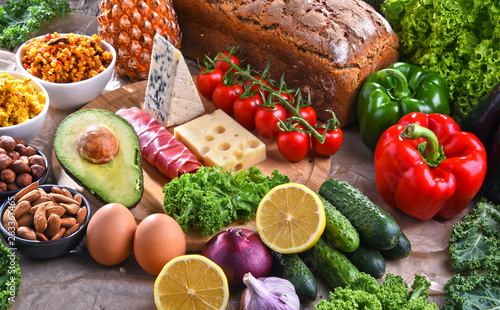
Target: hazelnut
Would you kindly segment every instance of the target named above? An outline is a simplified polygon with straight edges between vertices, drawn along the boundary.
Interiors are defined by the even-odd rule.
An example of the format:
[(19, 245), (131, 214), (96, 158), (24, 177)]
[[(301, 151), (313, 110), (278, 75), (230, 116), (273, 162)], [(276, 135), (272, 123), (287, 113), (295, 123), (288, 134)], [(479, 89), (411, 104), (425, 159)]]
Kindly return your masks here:
[(4, 154), (7, 155), (8, 154), (6, 150), (0, 147), (0, 154)]
[(9, 157), (14, 161), (20, 158), (20, 154), (16, 151), (10, 151), (8, 154)]
[(16, 183), (8, 183), (7, 186), (7, 190), (10, 191), (18, 190), (19, 188)]
[(23, 140), (19, 138), (15, 138), (14, 140), (15, 140), (17, 146), (17, 144), (21, 144), (25, 145), (25, 144), (24, 140)]
[(31, 146), (27, 146), (26, 148), (26, 152), (25, 155), (29, 157), (34, 155), (38, 153), (37, 152), (35, 148)]
[[(31, 166), (36, 164), (41, 166), (45, 166), (46, 165), (44, 157), (40, 155), (36, 154), (29, 157), (29, 165)], [(0, 158), (1, 160), (1, 156), (0, 154)]]
[(8, 184), (10, 183), (14, 183), (16, 178), (16, 174), (15, 173), (12, 169), (8, 168), (3, 170), (0, 173), (0, 179), (4, 182)]
[(1, 136), (0, 139), (0, 147), (4, 149), (8, 152), (13, 151), (16, 147), (16, 143), (15, 139), (9, 136)]
[(22, 156), (17, 160), (16, 160), (11, 164), (10, 168), (17, 174), (28, 173), (30, 170), (28, 157), (24, 156)]
[(23, 144), (17, 144), (14, 150), (18, 152), (21, 156), (26, 156), (27, 152), (27, 146), (26, 146)]
[(41, 166), (37, 164), (35, 164), (30, 166), (30, 172), (32, 176), (36, 179), (40, 179), (43, 175), (46, 169), (44, 166)]
[(0, 170), (2, 170), (10, 167), (13, 162), (13, 161), (8, 155), (4, 154), (0, 154)]
[(7, 191), (7, 184), (4, 182), (0, 182), (0, 192)]
[(17, 176), (15, 180), (17, 185), (21, 188), (27, 186), (33, 182), (33, 177), (28, 173), (22, 173)]
[(94, 164), (104, 164), (113, 160), (117, 156), (119, 149), (119, 143), (114, 133), (105, 125), (92, 125), (82, 132), (79, 137), (77, 143), (77, 148), (80, 155), (83, 158)]

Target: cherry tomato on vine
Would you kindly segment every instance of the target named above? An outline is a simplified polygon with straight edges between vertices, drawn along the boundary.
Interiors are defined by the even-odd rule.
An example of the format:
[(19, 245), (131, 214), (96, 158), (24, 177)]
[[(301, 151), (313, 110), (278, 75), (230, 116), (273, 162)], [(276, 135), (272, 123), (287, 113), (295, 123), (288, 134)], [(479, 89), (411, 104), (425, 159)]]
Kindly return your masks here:
[(277, 137), (277, 145), (280, 152), (286, 159), (293, 162), (297, 162), (303, 160), (307, 155), (310, 148), (310, 135), (307, 133), (299, 131), (280, 131)]
[[(313, 135), (311, 139), (313, 149), (316, 154), (326, 156), (331, 156), (335, 154), (340, 148), (342, 144), (343, 140), (343, 134), (341, 129), (338, 126), (335, 130), (331, 130), (327, 131), (325, 141), (321, 144)], [(317, 132), (322, 135), (326, 128), (316, 128)]]
[(311, 106), (307, 106), (299, 109), (299, 113), (311, 126), (315, 126), (317, 121), (317, 116), (316, 112)]
[(200, 93), (203, 97), (207, 99), (212, 100), (213, 92), (215, 88), (223, 79), (224, 73), (220, 68), (215, 67), (211, 72), (207, 72), (207, 68), (202, 69), (197, 76), (197, 86)]
[[(255, 94), (261, 94), (261, 90), (260, 92), (261, 86), (258, 84), (254, 84), (250, 89), (251, 92), (258, 90), (259, 91)], [(260, 76), (253, 76), (255, 79), (260, 80), (261, 80), (264, 85), (269, 85), (269, 84), (266, 80), (262, 80), (262, 77)], [(269, 92), (266, 90), (262, 89), (263, 92), (266, 100), (269, 95)], [(247, 87), (248, 87), (253, 83), (249, 80), (246, 80), (245, 82)]]
[(282, 105), (276, 104), (276, 109), (273, 110), (273, 107), (268, 107), (262, 106), (257, 109), (255, 116), (255, 125), (257, 130), (262, 137), (266, 139), (273, 139), (277, 137), (280, 130), (279, 130), (277, 126), (278, 120), (275, 118), (277, 117), (283, 121), (287, 120), (286, 119), (286, 109)]
[(243, 98), (239, 97), (234, 101), (233, 106), (233, 110), (235, 117), (236, 121), (241, 125), (248, 130), (252, 130), (255, 129), (255, 116), (258, 106), (263, 104), (263, 100), (260, 94), (256, 94), (256, 95), (242, 99)]
[[(225, 73), (230, 70), (229, 69), (230, 65), (224, 60), (219, 60), (215, 62), (215, 66), (219, 68)], [(240, 61), (240, 59), (236, 56), (231, 54), (231, 55), (227, 52), (223, 52), (222, 54), (227, 57), (229, 56), (230, 62), (238, 66)], [(219, 56), (218, 54), (217, 59), (223, 59), (223, 58), (220, 54)], [(233, 69), (232, 72), (233, 72), (237, 71)]]
[(226, 114), (231, 115), (233, 114), (233, 103), (239, 96), (244, 91), (242, 86), (238, 84), (239, 85), (234, 85), (228, 86), (221, 82), (216, 87), (213, 93), (212, 100), (215, 108), (223, 110)]

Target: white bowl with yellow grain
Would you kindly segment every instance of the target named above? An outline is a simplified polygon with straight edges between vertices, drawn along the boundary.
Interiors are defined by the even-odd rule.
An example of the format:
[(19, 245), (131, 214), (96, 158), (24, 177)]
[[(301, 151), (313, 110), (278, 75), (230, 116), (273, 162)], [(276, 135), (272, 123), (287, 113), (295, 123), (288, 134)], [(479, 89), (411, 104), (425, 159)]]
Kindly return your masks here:
[(116, 59), (116, 51), (111, 45), (103, 40), (97, 35), (89, 36), (70, 33), (53, 33), (31, 39), (20, 46), (16, 53), (16, 62), (19, 71), (30, 76), (36, 81), (45, 87), (50, 97), (52, 108), (64, 110), (76, 110), (101, 95), (104, 89), (111, 78), (114, 70)]
[(49, 107), (49, 95), (45, 88), (38, 82), (27, 75), (11, 71), (0, 71), (0, 136), (4, 135), (21, 139), (28, 143), (35, 138), (42, 128), (46, 120)]

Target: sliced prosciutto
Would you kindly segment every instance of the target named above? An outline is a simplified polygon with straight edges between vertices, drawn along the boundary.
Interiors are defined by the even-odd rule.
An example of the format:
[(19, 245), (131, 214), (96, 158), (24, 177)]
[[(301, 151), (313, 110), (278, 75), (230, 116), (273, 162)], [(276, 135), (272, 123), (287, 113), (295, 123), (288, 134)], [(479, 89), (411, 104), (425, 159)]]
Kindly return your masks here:
[(126, 119), (134, 128), (138, 136), (141, 148), (142, 157), (158, 169), (163, 174), (172, 179), (186, 173), (192, 173), (197, 171), (201, 164), (193, 154), (177, 139), (164, 127), (157, 121), (148, 114), (140, 109), (135, 107), (127, 109), (121, 109), (115, 113)]

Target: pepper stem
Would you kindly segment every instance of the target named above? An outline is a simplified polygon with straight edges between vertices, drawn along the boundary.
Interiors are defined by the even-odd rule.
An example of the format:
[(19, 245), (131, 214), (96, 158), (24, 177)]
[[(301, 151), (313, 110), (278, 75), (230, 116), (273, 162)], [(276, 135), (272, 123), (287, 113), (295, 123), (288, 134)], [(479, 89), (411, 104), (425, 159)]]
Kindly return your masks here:
[(395, 69), (390, 68), (386, 68), (381, 70), (377, 72), (377, 79), (382, 80), (388, 77), (388, 76), (393, 77), (396, 81), (394, 89), (391, 95), (396, 99), (402, 99), (406, 97), (410, 96), (411, 92), (408, 87), (408, 82), (405, 75), (401, 72)]
[(429, 129), (414, 123), (409, 123), (405, 128), (401, 134), (402, 138), (412, 139), (412, 140), (421, 138), (425, 139), (425, 142), (419, 144), (418, 149), (422, 155), (427, 164), (431, 167), (437, 167), (446, 157), (444, 153), (443, 148), (439, 143), (436, 135)]

